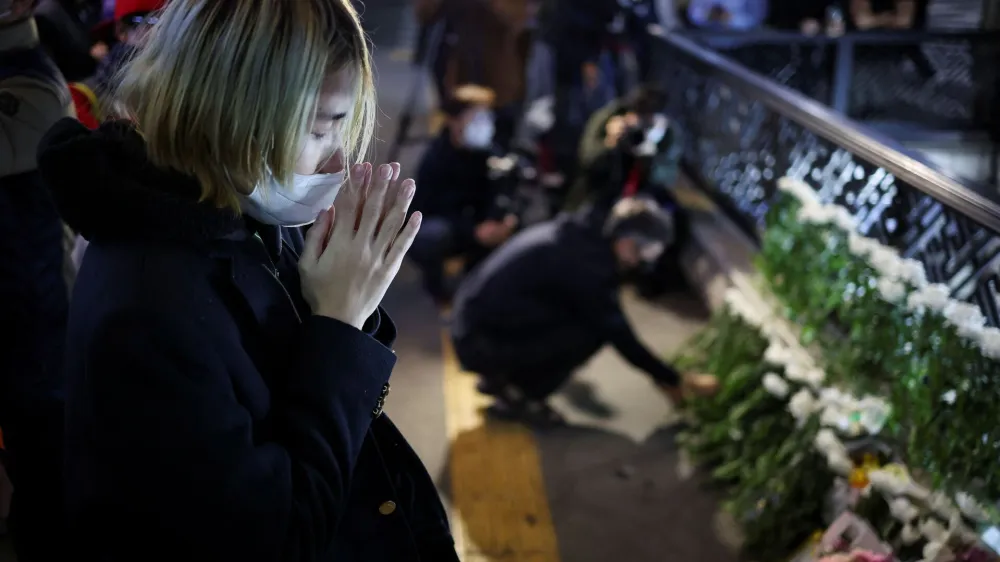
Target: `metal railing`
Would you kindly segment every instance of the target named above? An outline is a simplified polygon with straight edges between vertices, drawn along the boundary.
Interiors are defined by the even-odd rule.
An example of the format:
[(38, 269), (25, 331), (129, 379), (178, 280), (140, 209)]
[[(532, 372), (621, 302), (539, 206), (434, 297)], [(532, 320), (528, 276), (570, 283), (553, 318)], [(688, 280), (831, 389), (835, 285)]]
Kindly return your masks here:
[(870, 123), (914, 124), (928, 131), (942, 130), (985, 133), (996, 139), (999, 124), (997, 107), (1000, 72), (996, 63), (1000, 58), (1000, 33), (981, 31), (956, 32), (894, 31), (853, 32), (839, 37), (807, 36), (794, 32), (764, 30), (744, 33), (688, 32), (686, 36), (717, 51), (753, 70), (825, 104), (854, 119)]
[(932, 282), (946, 283), (956, 298), (978, 304), (993, 326), (1000, 322), (1000, 195), (988, 187), (954, 180), (889, 139), (821, 103), (754, 71), (693, 40), (676, 34), (661, 37), (656, 49), (655, 77), (672, 95), (668, 112), (684, 132), (684, 165), (689, 174), (731, 212), (746, 230), (754, 235), (763, 225), (764, 216), (777, 193), (776, 180), (784, 175), (802, 179), (815, 187), (821, 199), (842, 205), (856, 217), (862, 232), (923, 263)]

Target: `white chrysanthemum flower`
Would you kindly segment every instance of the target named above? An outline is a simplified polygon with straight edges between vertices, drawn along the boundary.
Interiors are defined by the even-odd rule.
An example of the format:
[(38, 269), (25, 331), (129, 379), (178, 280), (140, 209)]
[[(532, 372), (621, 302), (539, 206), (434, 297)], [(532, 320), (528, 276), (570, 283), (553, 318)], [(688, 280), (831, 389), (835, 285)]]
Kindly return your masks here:
[(1000, 329), (993, 327), (984, 327), (977, 335), (977, 342), (982, 354), (986, 357), (996, 360), (1000, 360)]
[(854, 465), (846, 454), (832, 453), (827, 453), (826, 458), (829, 468), (834, 472), (840, 475), (845, 476), (849, 475), (854, 469)]
[(784, 331), (780, 321), (779, 321), (773, 317), (767, 317), (762, 319), (762, 323), (759, 327), (760, 333), (766, 337), (770, 342), (780, 337)]
[(764, 360), (769, 363), (775, 365), (784, 365), (791, 360), (791, 353), (789, 349), (778, 341), (771, 341), (764, 354)]
[(912, 481), (911, 482), (907, 490), (907, 495), (911, 498), (923, 503), (926, 503), (932, 492), (927, 488)]
[(927, 503), (931, 510), (939, 516), (947, 520), (951, 518), (958, 510), (949, 497), (941, 491), (935, 491), (927, 498)]
[(790, 388), (787, 381), (775, 373), (766, 373), (762, 380), (762, 385), (769, 394), (778, 398), (784, 398), (788, 395)]
[(848, 407), (854, 403), (854, 398), (839, 389), (831, 387), (825, 387), (820, 392), (820, 400), (824, 407), (828, 407), (832, 406), (839, 407)]
[(818, 203), (819, 201), (814, 189), (808, 184), (801, 180), (789, 177), (782, 177), (777, 182), (778, 189), (791, 195), (804, 204), (813, 203)]
[(883, 277), (895, 280), (900, 278), (900, 273), (902, 269), (902, 260), (896, 250), (879, 244), (873, 247), (868, 258), (869, 265), (873, 268)]
[(847, 413), (840, 407), (836, 405), (829, 405), (824, 407), (820, 413), (820, 422), (823, 426), (841, 429), (845, 429), (849, 426)]
[(935, 562), (944, 546), (943, 542), (937, 542), (933, 541), (926, 544), (922, 552), (923, 557), (921, 562)]
[(802, 389), (793, 395), (788, 404), (787, 408), (790, 414), (797, 420), (801, 421), (806, 419), (816, 411), (818, 405), (812, 393), (806, 389)]
[(877, 282), (877, 289), (881, 298), (888, 303), (895, 304), (902, 302), (906, 296), (907, 292), (906, 286), (903, 283), (888, 277), (880, 277)]
[(920, 288), (925, 287), (928, 283), (925, 269), (922, 263), (913, 259), (908, 258), (901, 260), (900, 265), (899, 276), (901, 280), (916, 288)]
[(867, 410), (878, 410), (884, 413), (888, 413), (890, 409), (889, 403), (884, 399), (877, 396), (870, 395), (866, 395), (858, 400), (857, 403), (860, 409)]
[(805, 384), (808, 378), (808, 372), (811, 367), (798, 357), (790, 357), (784, 364), (785, 368), (785, 376), (791, 381), (796, 382), (801, 384)]
[(816, 204), (810, 204), (805, 203), (798, 209), (797, 218), (801, 221), (808, 223), (823, 225), (832, 222), (832, 215), (827, 206)]
[(978, 306), (970, 303), (957, 301), (952, 300), (946, 307), (944, 311), (944, 315), (947, 321), (956, 328), (961, 336), (971, 339), (978, 339), (978, 335), (985, 326), (986, 319), (981, 310)]
[(724, 293), (724, 303), (728, 306), (734, 307), (736, 302), (744, 298), (741, 292), (734, 288), (728, 288)]
[(913, 311), (920, 311), (929, 310), (933, 312), (942, 313), (951, 301), (949, 288), (942, 284), (931, 284), (912, 292), (907, 299), (907, 307)]
[(827, 454), (832, 452), (846, 455), (847, 451), (844, 445), (832, 430), (823, 428), (818, 431), (814, 439), (814, 446), (822, 453)]
[(898, 497), (889, 502), (890, 513), (899, 521), (905, 523), (909, 523), (919, 516), (919, 510), (908, 500), (902, 497)]
[(910, 483), (909, 479), (893, 471), (877, 469), (868, 472), (868, 478), (874, 488), (884, 493), (894, 496), (898, 496), (904, 494), (909, 487)]
[(866, 237), (856, 234), (851, 234), (848, 239), (848, 247), (851, 254), (855, 256), (867, 259), (873, 251), (879, 244), (874, 241)]
[(900, 538), (903, 544), (908, 546), (916, 543), (922, 539), (922, 536), (916, 528), (910, 524), (906, 524), (901, 531)]
[(934, 518), (928, 518), (921, 522), (919, 527), (921, 534), (928, 540), (932, 542), (944, 542), (948, 534), (948, 530)]
[(955, 495), (955, 502), (961, 513), (970, 519), (979, 522), (987, 521), (989, 517), (985, 508), (970, 495), (964, 492), (960, 492)]
[(856, 231), (858, 224), (856, 220), (848, 210), (842, 206), (836, 205), (832, 212), (832, 223), (847, 233), (852, 233)]
[(812, 368), (807, 371), (804, 383), (814, 388), (820, 388), (826, 380), (826, 373), (822, 369), (816, 368)]

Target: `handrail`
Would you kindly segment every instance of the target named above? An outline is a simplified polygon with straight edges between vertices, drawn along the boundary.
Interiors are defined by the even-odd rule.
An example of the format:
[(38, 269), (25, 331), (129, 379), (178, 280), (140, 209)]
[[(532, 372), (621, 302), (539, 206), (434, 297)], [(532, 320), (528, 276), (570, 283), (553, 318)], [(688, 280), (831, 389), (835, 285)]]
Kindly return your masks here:
[(810, 131), (889, 171), (896, 177), (948, 207), (965, 215), (972, 220), (995, 232), (1000, 232), (1000, 194), (982, 185), (971, 182), (964, 185), (946, 175), (937, 168), (905, 154), (878, 140), (878, 133), (854, 122), (825, 106), (803, 95), (764, 77), (746, 68), (678, 33), (659, 34), (659, 38), (700, 63), (715, 69), (719, 78), (735, 89), (744, 91), (781, 114), (791, 118)]
[(835, 44), (843, 42), (850, 42), (860, 45), (906, 45), (920, 42), (986, 39), (1000, 39), (1000, 32), (989, 30), (941, 30), (937, 31), (887, 30), (852, 31), (836, 36), (822, 34), (808, 35), (795, 31), (762, 29), (749, 31), (715, 30), (686, 30), (673, 32), (675, 36), (679, 35), (710, 43), (714, 40), (724, 40), (728, 44), (738, 43), (743, 45), (764, 44)]

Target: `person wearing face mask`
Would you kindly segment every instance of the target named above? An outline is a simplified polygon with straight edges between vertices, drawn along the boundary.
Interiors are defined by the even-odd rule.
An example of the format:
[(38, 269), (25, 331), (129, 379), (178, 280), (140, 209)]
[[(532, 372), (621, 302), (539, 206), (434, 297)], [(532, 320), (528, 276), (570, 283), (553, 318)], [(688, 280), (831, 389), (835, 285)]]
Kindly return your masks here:
[(497, 398), (491, 411), (494, 415), (544, 425), (562, 422), (545, 399), (563, 385), (578, 368), (609, 342), (631, 364), (647, 373), (672, 401), (680, 402), (687, 391), (703, 395), (714, 393), (718, 385), (713, 376), (696, 374), (681, 375), (649, 351), (635, 335), (619, 303), (619, 287), (630, 271), (656, 261), (673, 239), (671, 218), (649, 199), (631, 196), (617, 203), (606, 221), (596, 225), (588, 212), (569, 213), (523, 230), (485, 260), (463, 281), (456, 295), (452, 315), (452, 335), (455, 352), (463, 368), (480, 375), (480, 391)]
[(170, 0), (140, 51), (125, 66), (115, 100), (122, 116), (93, 131), (70, 119), (57, 124), (41, 143), (38, 165), (67, 222), (90, 241), (75, 286), (67, 335), (66, 484), (74, 552), (86, 560), (167, 562), (175, 560), (437, 562), (458, 561), (445, 512), (433, 483), (419, 458), (383, 411), (389, 396), (396, 328), (380, 304), (420, 226), (421, 214), (407, 215), (416, 184), (400, 178), (399, 164), (373, 166), (360, 162), (374, 135), (376, 102), (371, 58), (358, 15), (350, 0), (306, 0), (275, 2)]
[(424, 214), (423, 226), (409, 253), (410, 258), (423, 272), (425, 289), (440, 305), (450, 300), (450, 291), (443, 271), (445, 261), (457, 256), (465, 257), (467, 269), (483, 258), (490, 250), (499, 246), (511, 235), (517, 223), (514, 216), (497, 217), (493, 211), (499, 193), (490, 178), (488, 161), (493, 152), (494, 127), (492, 113), (494, 97), (491, 90), (475, 85), (467, 85), (457, 89), (444, 108), (449, 118), (439, 137), (428, 148), (420, 164), (417, 179), (421, 189), (413, 203), (413, 208)]

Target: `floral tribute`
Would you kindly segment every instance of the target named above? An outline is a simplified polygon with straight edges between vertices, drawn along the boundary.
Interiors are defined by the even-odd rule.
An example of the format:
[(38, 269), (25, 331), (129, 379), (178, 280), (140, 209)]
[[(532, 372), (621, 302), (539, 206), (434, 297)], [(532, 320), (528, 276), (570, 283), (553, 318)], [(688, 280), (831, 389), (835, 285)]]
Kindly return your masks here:
[(948, 287), (929, 283), (922, 264), (860, 234), (857, 223), (845, 208), (821, 202), (810, 185), (785, 177), (778, 184), (781, 191), (767, 218), (758, 261), (759, 279), (739, 281), (726, 295), (726, 305), (677, 361), (680, 368), (705, 370), (720, 377), (723, 387), (717, 397), (692, 403), (693, 427), (681, 436), (682, 446), (696, 461), (711, 468), (711, 479), (726, 491), (726, 508), (743, 527), (745, 554), (760, 562), (786, 560), (841, 513), (849, 509), (865, 518), (901, 561), (943, 562), (996, 559), (981, 539), (1000, 522), (997, 507), (1000, 496), (1000, 329), (988, 326), (978, 306), (952, 299)]

